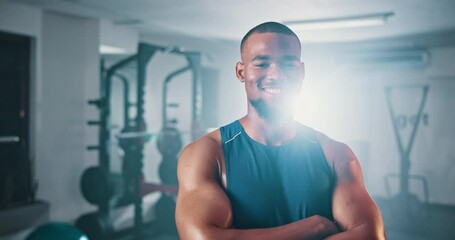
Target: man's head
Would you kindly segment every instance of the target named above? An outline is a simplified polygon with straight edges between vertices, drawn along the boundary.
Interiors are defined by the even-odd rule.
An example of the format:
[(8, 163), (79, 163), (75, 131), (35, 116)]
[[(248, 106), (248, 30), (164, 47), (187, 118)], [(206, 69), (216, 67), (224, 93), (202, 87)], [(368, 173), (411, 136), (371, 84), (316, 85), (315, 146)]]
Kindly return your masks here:
[(276, 22), (267, 22), (260, 24), (249, 30), (241, 40), (240, 50), (241, 54), (245, 43), (248, 39), (253, 33), (279, 33), (292, 36), (296, 38), (298, 41), (300, 47), (300, 41), (298, 37), (293, 31), (283, 24)]
[(274, 22), (266, 22), (255, 27), (248, 32), (241, 41), (241, 57), (242, 61), (237, 63), (236, 68), (236, 74), (238, 79), (244, 83), (248, 99), (249, 106), (249, 111), (254, 110), (263, 118), (268, 119), (284, 117), (288, 117), (292, 112), (290, 108), (294, 99), (299, 93), (304, 75), (304, 66), (300, 59), (301, 49), (300, 42), (296, 34), (286, 26), (282, 24)]

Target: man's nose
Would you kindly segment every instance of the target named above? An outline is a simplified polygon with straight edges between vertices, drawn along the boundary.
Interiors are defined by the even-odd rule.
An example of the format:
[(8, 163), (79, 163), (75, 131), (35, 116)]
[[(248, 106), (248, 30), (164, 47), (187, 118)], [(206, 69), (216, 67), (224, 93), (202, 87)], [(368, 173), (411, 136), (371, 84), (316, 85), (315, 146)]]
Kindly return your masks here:
[(271, 64), (270, 68), (269, 66), (269, 72), (268, 70), (267, 77), (271, 80), (282, 80), (286, 78), (286, 75), (284, 71), (280, 65), (281, 64)]

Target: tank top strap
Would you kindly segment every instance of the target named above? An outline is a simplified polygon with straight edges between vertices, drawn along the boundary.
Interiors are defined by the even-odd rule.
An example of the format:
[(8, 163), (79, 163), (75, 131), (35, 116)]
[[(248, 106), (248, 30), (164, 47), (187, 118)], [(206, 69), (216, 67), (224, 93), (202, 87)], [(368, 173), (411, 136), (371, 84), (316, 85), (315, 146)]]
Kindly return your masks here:
[(319, 144), (319, 142), (317, 138), (315, 130), (312, 128), (304, 125), (300, 123), (298, 123), (298, 130), (300, 134), (298, 135), (306, 141), (316, 144)]
[(223, 145), (231, 141), (239, 135), (243, 130), (243, 129), (239, 121), (240, 120), (237, 120), (233, 122), (220, 128), (221, 137), (222, 143)]

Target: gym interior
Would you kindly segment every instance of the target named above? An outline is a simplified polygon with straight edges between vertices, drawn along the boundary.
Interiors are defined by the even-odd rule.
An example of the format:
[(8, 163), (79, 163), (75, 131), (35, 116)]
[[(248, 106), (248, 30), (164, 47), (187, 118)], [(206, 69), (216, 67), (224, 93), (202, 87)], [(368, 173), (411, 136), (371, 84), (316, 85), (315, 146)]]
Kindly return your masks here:
[(204, 134), (244, 116), (246, 112), (246, 97), (243, 85), (235, 78), (234, 65), (240, 59), (239, 44), (246, 31), (261, 22), (276, 21), (288, 24), (304, 23), (297, 33), (302, 43), (302, 57), (306, 70), (303, 89), (295, 109), (295, 119), (349, 145), (359, 159), (367, 189), (381, 210), (388, 240), (455, 239), (455, 230), (452, 220), (455, 216), (455, 115), (453, 106), (455, 99), (455, 2), (447, 0), (435, 1), (290, 1), (208, 1), (34, 0), (0, 0), (0, 240), (37, 239), (178, 239), (174, 220), (175, 202), (178, 188), (176, 170), (178, 156), (183, 147)]

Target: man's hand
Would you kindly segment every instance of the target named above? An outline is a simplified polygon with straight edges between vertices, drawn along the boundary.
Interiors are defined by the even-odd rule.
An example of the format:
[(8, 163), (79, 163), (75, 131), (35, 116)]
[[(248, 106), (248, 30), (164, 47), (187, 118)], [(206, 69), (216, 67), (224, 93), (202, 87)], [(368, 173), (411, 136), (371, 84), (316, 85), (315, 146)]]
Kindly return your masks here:
[(327, 237), (337, 233), (339, 233), (338, 227), (337, 227), (335, 223), (324, 217), (322, 216), (317, 215), (307, 218), (308, 219), (315, 218), (320, 224), (321, 232), (323, 232), (326, 236), (324, 237)]

